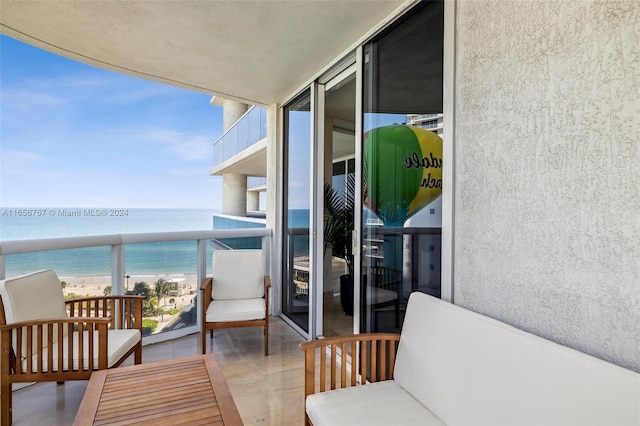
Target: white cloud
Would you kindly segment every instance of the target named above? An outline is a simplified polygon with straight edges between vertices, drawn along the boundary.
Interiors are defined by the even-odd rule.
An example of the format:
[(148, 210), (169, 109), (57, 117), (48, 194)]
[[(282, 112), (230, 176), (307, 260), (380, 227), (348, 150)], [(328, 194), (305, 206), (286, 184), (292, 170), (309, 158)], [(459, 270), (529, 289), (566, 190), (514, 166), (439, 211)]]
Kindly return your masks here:
[(3, 149), (1, 159), (0, 161), (3, 175), (33, 175), (39, 168), (43, 164), (47, 162), (46, 158), (37, 152), (20, 150)]

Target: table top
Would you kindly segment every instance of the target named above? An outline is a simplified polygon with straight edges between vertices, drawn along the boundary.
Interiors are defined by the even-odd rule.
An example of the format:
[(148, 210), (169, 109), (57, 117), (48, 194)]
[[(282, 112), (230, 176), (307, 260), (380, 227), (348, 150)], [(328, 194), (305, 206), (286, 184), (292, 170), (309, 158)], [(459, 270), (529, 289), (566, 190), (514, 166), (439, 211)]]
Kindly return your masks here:
[(218, 363), (214, 355), (209, 354), (98, 371), (93, 373), (90, 380), (74, 422), (75, 426), (120, 424), (153, 425), (239, 425), (243, 424)]

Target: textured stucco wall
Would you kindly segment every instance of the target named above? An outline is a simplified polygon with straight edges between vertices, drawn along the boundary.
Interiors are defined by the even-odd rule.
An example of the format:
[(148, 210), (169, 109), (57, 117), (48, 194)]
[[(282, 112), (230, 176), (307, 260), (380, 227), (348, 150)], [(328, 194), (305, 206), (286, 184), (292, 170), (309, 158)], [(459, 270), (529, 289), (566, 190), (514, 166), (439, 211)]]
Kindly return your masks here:
[(462, 0), (457, 5), (456, 77), (455, 302), (542, 336), (640, 372), (640, 1), (553, 1)]

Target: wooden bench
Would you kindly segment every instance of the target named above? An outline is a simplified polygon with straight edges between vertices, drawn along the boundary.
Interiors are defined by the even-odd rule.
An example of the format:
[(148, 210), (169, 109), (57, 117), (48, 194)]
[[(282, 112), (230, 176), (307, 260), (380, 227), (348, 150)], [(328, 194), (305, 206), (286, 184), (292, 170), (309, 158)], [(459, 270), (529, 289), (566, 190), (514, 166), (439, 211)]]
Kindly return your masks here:
[(401, 335), (369, 334), (331, 338), (302, 343), (300, 347), (305, 351), (305, 400), (307, 422), (316, 425), (434, 425), (451, 424), (514, 425), (640, 425), (640, 374), (603, 361), (430, 296), (417, 292), (411, 294)]

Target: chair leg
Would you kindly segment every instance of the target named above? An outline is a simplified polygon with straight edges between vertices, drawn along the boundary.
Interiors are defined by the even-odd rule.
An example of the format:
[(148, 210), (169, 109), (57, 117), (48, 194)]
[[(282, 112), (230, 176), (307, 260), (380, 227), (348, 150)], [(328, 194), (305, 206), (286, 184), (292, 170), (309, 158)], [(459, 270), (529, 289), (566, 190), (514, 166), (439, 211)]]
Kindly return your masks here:
[(203, 329), (201, 333), (201, 338), (202, 354), (205, 355), (206, 353), (206, 333), (206, 329)]
[(2, 426), (7, 426), (11, 425), (12, 421), (12, 400), (11, 383), (7, 380), (2, 380), (2, 383), (0, 391), (0, 396), (1, 400), (0, 405), (0, 422)]
[(264, 329), (264, 355), (267, 356), (268, 356), (269, 335), (269, 321), (268, 316), (266, 322)]
[(136, 364), (137, 365), (142, 363), (142, 342), (139, 342), (134, 354), (134, 364)]

